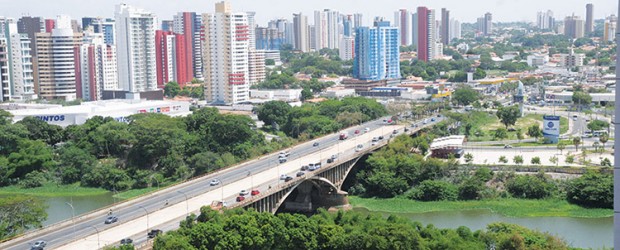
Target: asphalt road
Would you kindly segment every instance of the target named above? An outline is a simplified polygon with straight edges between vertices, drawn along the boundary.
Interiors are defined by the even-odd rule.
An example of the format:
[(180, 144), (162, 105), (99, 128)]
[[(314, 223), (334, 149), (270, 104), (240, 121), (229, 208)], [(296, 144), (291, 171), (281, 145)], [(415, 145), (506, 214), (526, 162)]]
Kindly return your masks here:
[[(118, 217), (119, 222), (111, 224), (104, 224), (108, 208), (83, 215), (77, 215), (73, 223), (50, 230), (38, 230), (27, 234), (22, 237), (0, 244), (0, 249), (29, 249), (31, 244), (39, 239), (47, 241), (47, 249), (55, 249), (71, 242), (95, 235), (122, 224), (143, 217), (147, 214), (147, 224), (149, 220), (148, 215), (167, 207), (185, 203), (187, 199), (222, 188), (222, 196), (224, 196), (224, 190), (222, 186), (272, 168), (278, 165), (278, 152), (244, 164), (202, 177), (186, 183), (163, 189), (151, 195), (145, 199), (139, 199), (119, 204), (112, 208), (112, 214)], [(291, 161), (312, 153), (320, 152), (323, 148), (339, 144), (338, 132), (318, 139), (301, 144), (289, 150), (291, 156), (287, 158)], [(178, 222), (183, 218), (181, 217), (156, 226), (153, 222), (145, 227), (141, 237), (140, 234), (126, 236), (131, 238), (138, 243), (146, 241), (146, 231), (152, 229), (161, 229), (165, 231), (178, 227)], [(386, 127), (383, 121), (386, 118), (382, 118), (348, 129), (350, 139), (359, 136), (354, 134), (354, 130), (359, 130), (361, 135), (366, 127), (373, 131)], [(219, 179), (222, 183), (217, 186), (210, 186), (209, 182), (215, 178)], [(234, 203), (233, 197), (223, 197), (229, 204)], [(272, 180), (256, 180), (257, 183), (263, 184)], [(323, 154), (323, 159), (328, 158), (330, 154)], [(313, 146), (313, 142), (319, 142), (319, 146)], [(294, 173), (281, 173), (294, 176)], [(369, 141), (365, 142), (360, 141), (360, 143), (370, 143)]]

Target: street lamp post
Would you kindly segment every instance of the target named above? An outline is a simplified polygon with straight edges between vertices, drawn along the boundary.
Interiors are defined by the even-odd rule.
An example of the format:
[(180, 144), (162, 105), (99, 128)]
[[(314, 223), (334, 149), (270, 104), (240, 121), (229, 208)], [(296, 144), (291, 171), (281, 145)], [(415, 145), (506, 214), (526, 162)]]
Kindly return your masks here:
[(149, 224), (149, 214), (147, 209), (142, 206), (139, 206), (139, 208), (141, 208), (146, 212), (147, 220), (147, 224), (146, 231), (148, 234)]
[(98, 249), (102, 248), (100, 247), (100, 243), (99, 230), (94, 226), (90, 225), (89, 227), (91, 227), (95, 229), (97, 233), (97, 237)]
[(186, 211), (188, 217), (189, 215), (188, 200), (188, 196), (186, 195), (187, 194), (181, 191), (176, 191), (179, 193), (183, 194), (185, 197), (186, 207)]
[(74, 239), (75, 237), (75, 224), (74, 215), (75, 217), (74, 206), (71, 204), (73, 203), (66, 202), (67, 205), (71, 207), (72, 213), (73, 234)]

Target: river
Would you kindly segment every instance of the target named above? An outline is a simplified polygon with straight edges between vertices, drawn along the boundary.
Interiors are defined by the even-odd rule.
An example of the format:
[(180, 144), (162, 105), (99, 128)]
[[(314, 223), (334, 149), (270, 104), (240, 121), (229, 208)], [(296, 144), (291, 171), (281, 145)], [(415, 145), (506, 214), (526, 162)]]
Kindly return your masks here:
[(109, 205), (121, 200), (113, 198), (113, 193), (111, 192), (105, 194), (88, 196), (70, 197), (43, 197), (41, 198), (49, 208), (47, 210), (48, 216), (47, 220), (42, 223), (45, 226), (56, 223), (63, 220), (70, 219), (72, 215), (72, 208), (66, 203), (72, 204), (75, 211), (74, 210), (76, 216), (77, 216)]
[[(489, 224), (495, 222), (504, 222), (516, 224), (532, 229), (548, 232), (565, 240), (574, 247), (583, 248), (591, 248), (596, 249), (613, 246), (613, 217), (601, 218), (583, 218), (561, 217), (526, 217), (522, 218), (506, 217), (488, 210), (464, 210), (462, 211), (454, 211), (419, 213), (391, 213), (425, 224), (432, 224), (438, 228), (456, 228), (460, 226), (464, 226), (469, 227), (473, 231), (483, 229)], [(364, 213), (370, 213), (366, 208), (355, 208), (352, 210)], [(390, 213), (383, 212), (378, 212), (387, 217)]]

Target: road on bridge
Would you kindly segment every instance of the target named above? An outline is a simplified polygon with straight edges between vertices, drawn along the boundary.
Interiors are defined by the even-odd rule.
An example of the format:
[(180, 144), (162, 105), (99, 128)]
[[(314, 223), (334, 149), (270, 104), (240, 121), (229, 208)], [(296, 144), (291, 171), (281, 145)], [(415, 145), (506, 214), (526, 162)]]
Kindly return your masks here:
[[(351, 137), (345, 141), (338, 140), (338, 133), (331, 134), (312, 141), (306, 142), (289, 149), (290, 154), (288, 162), (279, 165), (277, 152), (272, 154), (177, 185), (169, 187), (145, 196), (83, 215), (77, 215), (74, 219), (55, 224), (0, 244), (0, 249), (29, 249), (31, 243), (38, 240), (46, 240), (48, 249), (98, 249), (105, 246), (116, 245), (124, 238), (132, 238), (137, 244), (147, 241), (146, 233), (152, 229), (171, 230), (177, 228), (180, 221), (190, 213), (197, 213), (202, 206), (209, 205), (214, 201), (226, 200), (230, 204), (234, 203), (234, 199), (241, 189), (248, 190), (281, 184), (279, 177), (282, 173), (294, 176), (301, 166), (313, 162), (323, 161), (334, 154), (353, 153), (356, 146), (362, 144), (366, 147), (370, 146), (372, 138), (382, 135), (387, 138), (395, 129), (402, 133), (403, 125), (388, 125), (384, 123), (384, 117), (346, 130)], [(118, 218), (118, 222), (111, 224), (103, 224), (110, 210)], [(222, 184), (210, 187), (209, 182), (215, 178), (219, 179)], [(354, 130), (360, 130), (359, 135), (354, 134)], [(416, 122), (422, 126), (422, 121)], [(365, 134), (365, 128), (370, 130)], [(316, 141), (319, 146), (313, 146)]]

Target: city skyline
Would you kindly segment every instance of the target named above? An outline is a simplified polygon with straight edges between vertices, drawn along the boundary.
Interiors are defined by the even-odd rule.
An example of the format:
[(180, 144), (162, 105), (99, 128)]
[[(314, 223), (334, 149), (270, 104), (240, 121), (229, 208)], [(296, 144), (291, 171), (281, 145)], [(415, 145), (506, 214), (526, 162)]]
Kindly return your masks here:
[[(467, 23), (475, 23), (477, 18), (487, 12), (493, 13), (496, 22), (520, 21), (536, 22), (536, 12), (549, 9), (553, 11), (556, 17), (563, 17), (573, 14), (585, 17), (586, 11), (586, 4), (591, 3), (595, 6), (594, 13), (594, 19), (602, 19), (611, 14), (617, 9), (617, 3), (609, 1), (597, 0), (586, 1), (572, 0), (562, 1), (562, 5), (554, 1), (544, 2), (532, 0), (509, 1), (505, 0), (483, 1), (488, 4), (482, 7), (478, 4), (472, 2), (453, 0), (412, 2), (406, 2), (399, 0), (385, 0), (378, 4), (372, 4), (377, 1), (363, 0), (347, 0), (337, 1), (319, 0), (311, 2), (303, 2), (296, 0), (273, 0), (265, 1), (231, 0), (231, 5), (238, 11), (256, 11), (257, 24), (262, 25), (275, 18), (283, 18), (292, 19), (293, 13), (301, 12), (309, 17), (309, 22), (314, 22), (312, 13), (316, 10), (331, 9), (347, 14), (362, 13), (365, 25), (369, 23), (376, 16), (390, 18), (396, 10), (403, 8), (412, 11), (419, 6), (425, 6), (431, 9), (437, 9), (446, 8), (451, 10), (451, 17)], [(73, 0), (59, 0), (51, 2), (44, 2), (29, 0), (8, 3), (8, 0), (0, 0), (6, 5), (12, 7), (0, 9), (0, 16), (12, 17), (17, 18), (23, 15), (38, 16), (49, 18), (59, 15), (68, 15), (75, 19), (87, 16), (113, 17), (114, 13), (114, 5), (121, 3), (117, 1), (93, 1), (85, 5), (83, 1)], [(171, 19), (176, 13), (186, 11), (201, 13), (210, 13), (214, 12), (213, 6), (217, 0), (201, 1), (197, 0), (175, 1), (158, 1), (155, 5), (152, 1), (142, 0), (127, 0), (123, 2), (152, 12), (161, 20)]]

